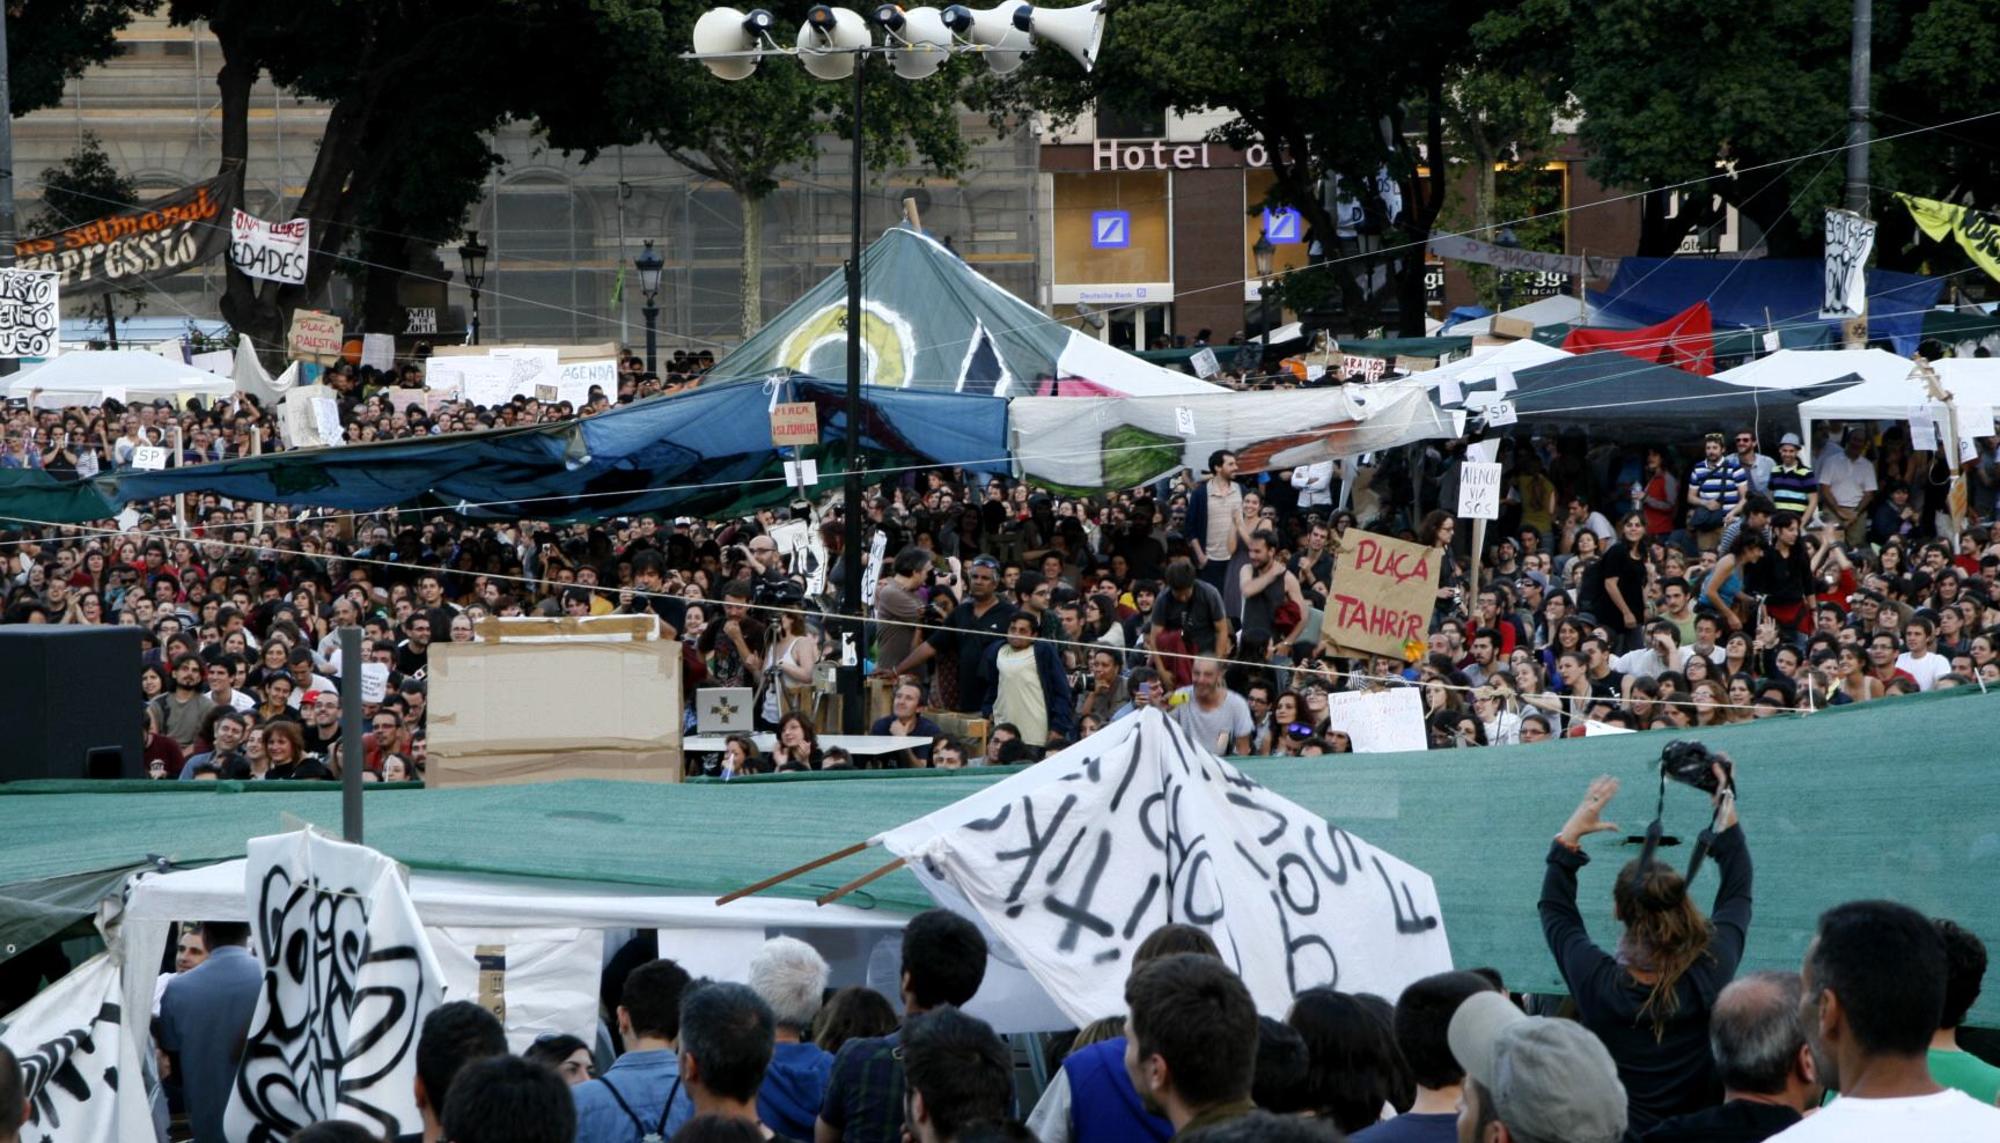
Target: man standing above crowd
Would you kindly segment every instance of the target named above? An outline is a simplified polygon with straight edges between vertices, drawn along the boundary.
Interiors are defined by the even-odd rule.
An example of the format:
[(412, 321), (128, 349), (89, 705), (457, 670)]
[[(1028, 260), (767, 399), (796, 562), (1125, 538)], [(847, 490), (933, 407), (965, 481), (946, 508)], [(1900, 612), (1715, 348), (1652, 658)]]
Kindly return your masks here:
[(1242, 491), (1234, 481), (1239, 467), (1237, 454), (1228, 450), (1218, 450), (1209, 457), (1209, 477), (1189, 494), (1186, 522), (1189, 552), (1201, 580), (1220, 593), (1225, 589), (1227, 573), (1236, 551), (1249, 540), (1249, 530), (1243, 515)]
[(952, 610), (942, 627), (883, 673), (899, 677), (941, 653), (955, 653), (958, 700), (955, 709), (961, 713), (980, 711), (990, 703), (996, 680), (986, 678), (982, 668), (987, 651), (1001, 640), (1016, 609), (999, 596), (1000, 568), (997, 560), (982, 555), (974, 559), (967, 573), (968, 596)]
[(1165, 570), (1166, 590), (1156, 598), (1146, 642), (1160, 676), (1182, 686), (1193, 679), (1192, 657), (1207, 655), (1226, 659), (1233, 649), (1230, 626), (1221, 591), (1198, 577), (1193, 565), (1184, 559), (1174, 559)]
[(1250, 536), (1248, 560), (1239, 571), (1242, 630), (1247, 631), (1264, 630), (1279, 644), (1288, 646), (1303, 638), (1307, 621), (1307, 610), (1298, 580), (1277, 556), (1278, 540), (1275, 532), (1261, 528)]
[(1860, 426), (1851, 426), (1843, 433), (1841, 450), (1824, 450), (1819, 462), (1819, 489), (1822, 495), (1821, 502), (1842, 528), (1844, 540), (1851, 546), (1864, 544), (1870, 518), (1869, 509), (1878, 487), (1874, 465), (1864, 454), (1868, 436)]
[(1688, 517), (1688, 530), (1694, 534), (1699, 546), (1706, 550), (1715, 550), (1722, 528), (1739, 512), (1748, 491), (1748, 476), (1736, 458), (1725, 454), (1723, 433), (1709, 433), (1704, 441), (1704, 459), (1690, 470), (1687, 501), (1691, 508)]

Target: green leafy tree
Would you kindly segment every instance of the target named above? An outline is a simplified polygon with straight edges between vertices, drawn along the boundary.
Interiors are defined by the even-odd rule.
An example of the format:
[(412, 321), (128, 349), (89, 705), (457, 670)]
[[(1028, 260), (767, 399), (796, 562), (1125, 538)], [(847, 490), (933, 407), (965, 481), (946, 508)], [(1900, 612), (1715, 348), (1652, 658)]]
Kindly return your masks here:
[(13, 0), (5, 5), (8, 39), (8, 95), (15, 116), (60, 103), (65, 81), (81, 75), (90, 66), (107, 61), (121, 51), (116, 34), (128, 26), (135, 15), (156, 12), (161, 0)]
[(248, 161), (249, 97), (259, 76), (330, 106), (327, 121), (295, 216), (312, 220), (315, 252), (303, 287), (253, 279), (229, 269), (222, 316), (269, 351), (280, 344), (292, 310), (321, 295), (341, 253), (380, 264), (361, 276), (365, 311), (396, 328), (402, 317), (388, 300), (415, 244), (452, 238), (495, 161), (481, 136), (512, 120), (535, 121), (554, 147), (591, 154), (605, 145), (639, 140), (645, 120), (617, 108), (638, 106), (620, 96), (671, 64), (659, 0), (445, 0), (416, 6), (389, 0), (301, 0), (276, 6), (263, 0), (171, 0), (176, 22), (206, 21), (220, 43), (225, 61), (219, 73), (222, 169), (242, 169)]
[[(994, 113), (1040, 111), (1071, 120), (1103, 100), (1108, 106), (1231, 115), (1210, 138), (1239, 148), (1262, 143), (1270, 156), (1274, 182), (1265, 205), (1296, 208), (1326, 255), (1312, 267), (1286, 276), (1274, 290), (1288, 307), (1304, 311), (1341, 299), (1350, 327), (1368, 328), (1380, 322), (1382, 294), (1370, 287), (1374, 277), (1387, 273), (1404, 332), (1421, 333), (1424, 311), (1423, 246), (1447, 199), (1445, 114), (1450, 77), (1472, 48), (1468, 28), (1484, 6), (1464, 0), (1221, 0), (1192, 5), (1183, 0), (1125, 0), (1112, 10), (1098, 67), (1088, 75), (1062, 52), (1038, 51), (1019, 75), (983, 84), (978, 105)], [(1367, 208), (1376, 230), (1359, 250), (1338, 248), (1332, 189), (1336, 180)], [(1388, 223), (1376, 176), (1385, 170), (1401, 196), (1402, 214)]]
[[(39, 178), (42, 200), (41, 209), (28, 225), (31, 233), (45, 234), (75, 226), (137, 203), (140, 198), (136, 182), (122, 173), (107, 154), (98, 135), (86, 131), (73, 152), (58, 164), (44, 169)], [(111, 345), (117, 345), (117, 298), (124, 297), (133, 313), (143, 308), (145, 286), (129, 290), (108, 292), (90, 300), (86, 313), (103, 313)]]
[[(764, 60), (753, 76), (736, 82), (719, 80), (698, 63), (678, 60), (661, 79), (664, 91), (634, 91), (641, 98), (674, 109), (647, 131), (672, 157), (695, 172), (731, 188), (742, 208), (742, 333), (746, 338), (762, 326), (763, 207), (786, 171), (812, 159), (830, 134), (843, 138), (852, 136), (852, 81), (832, 82), (814, 78), (792, 59)], [(953, 178), (965, 169), (970, 147), (958, 123), (957, 102), (978, 63), (961, 59), (950, 62), (936, 74), (923, 80), (902, 80), (878, 57), (865, 64), (863, 112), (864, 158), (871, 172), (904, 165), (917, 155), (935, 176)], [(674, 41), (688, 44), (700, 7), (686, 4), (670, 10)], [(807, 4), (773, 5), (780, 39), (788, 39), (803, 19)]]

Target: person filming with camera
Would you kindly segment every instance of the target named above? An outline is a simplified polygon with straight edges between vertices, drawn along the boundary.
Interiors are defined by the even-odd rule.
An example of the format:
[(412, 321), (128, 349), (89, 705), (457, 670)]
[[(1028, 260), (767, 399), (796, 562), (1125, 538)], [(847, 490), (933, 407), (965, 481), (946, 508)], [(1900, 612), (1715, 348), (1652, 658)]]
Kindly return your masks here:
[(1606, 951), (1593, 943), (1577, 905), (1578, 871), (1591, 861), (1582, 844), (1589, 835), (1620, 830), (1601, 817), (1620, 787), (1616, 777), (1598, 777), (1551, 842), (1539, 908), (1545, 938), (1578, 1009), (1578, 1019), (1608, 1047), (1627, 1092), (1632, 1133), (1639, 1136), (1660, 1120), (1716, 1105), (1722, 1092), (1709, 1045), (1709, 1021), (1717, 996), (1738, 971), (1751, 918), (1752, 862), (1737, 815), (1732, 768), (1725, 756), (1710, 754), (1697, 744), (1675, 742), (1661, 760), (1665, 773), (1711, 793), (1713, 820), (1695, 848), (1689, 876), (1698, 871), (1703, 850), (1713, 854), (1720, 880), (1710, 916), (1704, 917), (1690, 895), (1689, 879), (1651, 856), (1653, 845), (1618, 873), (1612, 892), (1614, 914), (1624, 928), (1615, 950)]

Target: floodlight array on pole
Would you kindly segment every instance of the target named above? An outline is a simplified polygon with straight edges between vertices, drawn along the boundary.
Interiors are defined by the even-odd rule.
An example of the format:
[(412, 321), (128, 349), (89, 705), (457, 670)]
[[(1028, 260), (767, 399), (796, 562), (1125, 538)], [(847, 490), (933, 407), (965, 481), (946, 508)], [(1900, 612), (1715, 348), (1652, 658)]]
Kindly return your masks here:
[[(830, 81), (852, 80), (851, 231), (847, 265), (845, 459), (840, 612), (846, 637), (853, 641), (857, 665), (840, 667), (844, 734), (859, 734), (865, 729), (859, 658), (863, 619), (861, 593), (862, 527), (860, 439), (863, 325), (862, 258), (863, 117), (867, 55), (883, 55), (900, 78), (919, 81), (936, 73), (950, 56), (977, 55), (998, 75), (1016, 70), (1038, 37), (1065, 49), (1089, 71), (1096, 62), (1104, 26), (1104, 0), (1066, 9), (1041, 10), (1022, 0), (1008, 0), (994, 8), (978, 11), (962, 6), (905, 8), (892, 2), (873, 6), (866, 17), (850, 8), (814, 4), (788, 47), (778, 41), (774, 16), (762, 9), (714, 8), (699, 17), (691, 34), (693, 50), (682, 57), (699, 61), (717, 77), (730, 82), (748, 79), (765, 57), (792, 56), (814, 77)], [(876, 44), (873, 28), (881, 28), (884, 43)]]

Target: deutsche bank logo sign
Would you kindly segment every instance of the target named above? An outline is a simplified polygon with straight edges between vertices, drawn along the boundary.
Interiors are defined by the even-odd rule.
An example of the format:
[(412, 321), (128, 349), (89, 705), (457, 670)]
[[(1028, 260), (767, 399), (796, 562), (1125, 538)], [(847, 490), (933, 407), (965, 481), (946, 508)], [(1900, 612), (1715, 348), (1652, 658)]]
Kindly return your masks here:
[(1092, 213), (1092, 247), (1099, 249), (1123, 249), (1130, 247), (1130, 211), (1097, 211)]
[(1265, 207), (1263, 214), (1263, 229), (1268, 240), (1274, 244), (1295, 244), (1303, 241), (1301, 216), (1296, 209), (1282, 208), (1275, 211)]

